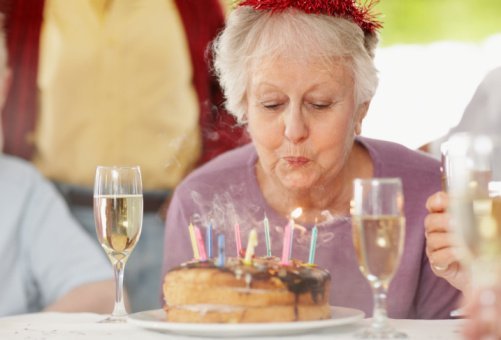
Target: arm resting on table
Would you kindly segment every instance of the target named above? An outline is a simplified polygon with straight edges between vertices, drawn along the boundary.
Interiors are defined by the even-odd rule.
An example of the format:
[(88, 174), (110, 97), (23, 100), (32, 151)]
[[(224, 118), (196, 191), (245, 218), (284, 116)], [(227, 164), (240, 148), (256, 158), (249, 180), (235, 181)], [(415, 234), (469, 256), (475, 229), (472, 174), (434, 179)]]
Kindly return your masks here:
[[(73, 289), (52, 304), (45, 308), (44, 311), (61, 312), (91, 312), (103, 314), (109, 314), (113, 310), (114, 302), (115, 284), (113, 280), (107, 280), (86, 284)], [(125, 294), (125, 299), (126, 307), (129, 308), (127, 294)]]

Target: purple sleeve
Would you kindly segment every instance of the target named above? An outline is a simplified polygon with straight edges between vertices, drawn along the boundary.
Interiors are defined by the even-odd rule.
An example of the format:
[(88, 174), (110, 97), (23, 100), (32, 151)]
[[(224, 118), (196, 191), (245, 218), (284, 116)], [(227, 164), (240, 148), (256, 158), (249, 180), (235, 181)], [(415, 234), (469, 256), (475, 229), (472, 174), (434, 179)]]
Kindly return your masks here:
[(166, 220), (164, 238), (164, 252), (163, 261), (162, 280), (168, 270), (179, 265), (183, 262), (190, 260), (193, 256), (188, 232), (189, 216), (186, 212), (182, 203), (181, 195), (175, 192), (169, 206)]
[(416, 297), (416, 309), (418, 312), (417, 318), (424, 319), (446, 319), (450, 318), (450, 312), (458, 307), (462, 297), (462, 293), (458, 290), (454, 289), (445, 279), (436, 276), (432, 271), (427, 256), (423, 250), (423, 256), (420, 277), (420, 283), (418, 286), (418, 291)]

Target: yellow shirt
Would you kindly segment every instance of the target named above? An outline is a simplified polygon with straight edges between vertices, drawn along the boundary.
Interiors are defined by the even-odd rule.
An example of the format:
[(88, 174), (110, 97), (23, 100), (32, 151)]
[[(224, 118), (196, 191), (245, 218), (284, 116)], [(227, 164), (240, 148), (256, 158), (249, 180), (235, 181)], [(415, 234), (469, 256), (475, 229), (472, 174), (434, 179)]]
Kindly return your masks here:
[(196, 93), (192, 83), (192, 69), (190, 56), (182, 21), (173, 0), (46, 0), (41, 39), (38, 86), (40, 90), (40, 111), (35, 138), (36, 150), (35, 163), (44, 174), (53, 180), (92, 187), (96, 165), (141, 165), (144, 189), (161, 189), (174, 187), (198, 159), (201, 147), (199, 124), (199, 110)]

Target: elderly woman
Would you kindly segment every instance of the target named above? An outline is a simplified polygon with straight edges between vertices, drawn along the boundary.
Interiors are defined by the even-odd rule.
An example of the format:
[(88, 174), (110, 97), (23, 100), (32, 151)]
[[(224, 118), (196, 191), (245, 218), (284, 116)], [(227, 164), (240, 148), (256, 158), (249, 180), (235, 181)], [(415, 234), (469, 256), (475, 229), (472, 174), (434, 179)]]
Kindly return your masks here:
[(372, 19), (367, 8), (358, 8), (353, 1), (297, 1), (245, 0), (230, 15), (226, 27), (213, 45), (215, 67), (227, 98), (226, 106), (242, 124), (246, 124), (252, 140), (251, 144), (226, 153), (190, 174), (175, 192), (168, 212), (165, 237), (164, 271), (192, 258), (187, 226), (191, 222), (205, 227), (212, 223), (215, 233), (226, 233), (226, 254), (237, 256), (233, 239), (233, 228), (238, 223), (245, 242), (246, 231), (254, 227), (258, 230), (260, 242), (255, 254), (265, 255), (263, 218), (270, 220), (273, 255), (279, 255), (282, 248), (283, 229), (295, 208), (301, 207), (304, 213), (296, 219), (292, 257), (308, 260), (309, 231), (315, 224), (318, 228), (317, 264), (330, 271), (332, 278), (331, 305), (359, 308), (368, 315), (372, 314), (372, 296), (370, 286), (359, 270), (352, 242), (350, 212), (353, 178), (400, 177), (404, 187), (406, 227), (405, 247), (399, 268), (390, 286), (387, 303), (389, 316), (399, 318), (447, 318), (461, 294), (446, 281), (434, 275), (426, 258), (423, 225), (426, 198), (440, 188), (439, 164), (434, 160), (397, 144), (360, 137), (362, 123), (377, 86), (378, 80), (373, 60), (379, 23)]

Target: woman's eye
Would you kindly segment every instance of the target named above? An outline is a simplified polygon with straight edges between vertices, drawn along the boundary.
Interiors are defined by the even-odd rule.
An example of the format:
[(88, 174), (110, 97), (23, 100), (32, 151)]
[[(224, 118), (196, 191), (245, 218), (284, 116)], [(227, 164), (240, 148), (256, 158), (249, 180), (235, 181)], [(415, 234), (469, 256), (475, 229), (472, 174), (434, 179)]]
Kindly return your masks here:
[(314, 109), (318, 110), (322, 110), (327, 109), (330, 107), (330, 104), (318, 103), (312, 103), (311, 105)]
[(279, 109), (281, 106), (281, 104), (279, 103), (262, 103), (263, 107), (268, 110), (274, 111)]

